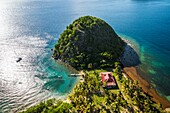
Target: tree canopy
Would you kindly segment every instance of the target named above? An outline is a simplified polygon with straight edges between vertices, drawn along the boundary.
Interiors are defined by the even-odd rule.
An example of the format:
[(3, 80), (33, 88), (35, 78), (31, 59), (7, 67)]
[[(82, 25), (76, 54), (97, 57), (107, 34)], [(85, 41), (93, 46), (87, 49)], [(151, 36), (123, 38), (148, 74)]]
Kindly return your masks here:
[(60, 59), (65, 62), (69, 64), (77, 69), (94, 68), (108, 67), (112, 67), (114, 63), (120, 56), (122, 52), (124, 47), (124, 43), (121, 39), (115, 32), (109, 24), (108, 24), (104, 21), (98, 18), (90, 16), (85, 16), (77, 19), (71, 24), (69, 26), (68, 25), (66, 30), (61, 34), (59, 39), (56, 45), (55, 46), (53, 57), (57, 59)]

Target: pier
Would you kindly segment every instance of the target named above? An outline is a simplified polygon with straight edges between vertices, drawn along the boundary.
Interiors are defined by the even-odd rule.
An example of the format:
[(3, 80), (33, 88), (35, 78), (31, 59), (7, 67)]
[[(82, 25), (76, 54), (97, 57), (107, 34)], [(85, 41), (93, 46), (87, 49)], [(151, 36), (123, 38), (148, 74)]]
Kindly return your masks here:
[(82, 77), (80, 76), (84, 77), (84, 75), (82, 74), (69, 74), (70, 77)]

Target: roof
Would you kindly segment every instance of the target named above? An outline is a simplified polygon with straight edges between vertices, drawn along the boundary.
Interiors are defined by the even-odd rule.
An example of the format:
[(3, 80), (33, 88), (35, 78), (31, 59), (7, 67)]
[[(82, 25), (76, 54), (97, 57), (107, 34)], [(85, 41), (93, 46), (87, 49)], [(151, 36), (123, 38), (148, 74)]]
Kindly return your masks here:
[(107, 83), (107, 86), (116, 86), (116, 83), (114, 77), (112, 76), (112, 72), (101, 72), (100, 74), (103, 84), (106, 80)]

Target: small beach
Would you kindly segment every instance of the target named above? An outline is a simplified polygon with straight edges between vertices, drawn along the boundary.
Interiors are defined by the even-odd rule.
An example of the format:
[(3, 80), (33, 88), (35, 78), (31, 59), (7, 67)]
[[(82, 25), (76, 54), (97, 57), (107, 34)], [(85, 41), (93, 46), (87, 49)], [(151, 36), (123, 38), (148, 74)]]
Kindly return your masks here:
[(122, 69), (124, 70), (123, 71), (128, 77), (129, 78), (134, 81), (137, 80), (139, 84), (140, 87), (142, 87), (143, 91), (151, 96), (151, 99), (157, 103), (161, 103), (164, 109), (170, 107), (170, 102), (166, 99), (158, 94), (156, 90), (149, 84), (149, 82), (142, 78), (138, 73), (137, 69), (134, 67), (126, 67)]
[[(122, 56), (121, 61), (124, 66), (123, 71), (127, 77), (133, 81), (137, 80), (139, 84), (139, 85), (143, 90), (146, 93), (151, 96), (151, 98), (154, 102), (162, 104), (163, 108), (166, 109), (164, 108), (168, 108), (170, 107), (170, 103), (167, 99), (162, 96), (160, 96), (156, 90), (149, 82), (146, 78), (147, 77), (143, 78), (145, 77), (143, 76), (147, 76), (143, 74), (145, 73), (142, 73), (138, 67), (141, 63), (139, 59), (138, 53), (136, 52), (137, 50), (135, 48), (135, 44), (132, 43), (131, 40), (128, 40), (124, 38), (122, 38), (124, 41), (126, 43), (124, 52)], [(136, 48), (138, 48), (137, 46)]]

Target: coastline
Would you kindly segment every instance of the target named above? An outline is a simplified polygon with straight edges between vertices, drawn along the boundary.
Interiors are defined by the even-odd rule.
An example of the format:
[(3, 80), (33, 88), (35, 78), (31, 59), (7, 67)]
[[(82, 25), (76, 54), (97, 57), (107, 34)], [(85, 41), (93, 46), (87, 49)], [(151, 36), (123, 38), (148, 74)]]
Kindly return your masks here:
[[(131, 41), (128, 40), (123, 38), (123, 39), (126, 44), (124, 54), (125, 52), (125, 56), (129, 55), (127, 56), (129, 57), (125, 57), (126, 65), (130, 65), (129, 64), (129, 62), (126, 61), (129, 60), (132, 61), (133, 58), (134, 61), (130, 64), (131, 65), (133, 66), (128, 66), (123, 68), (123, 72), (127, 77), (133, 81), (137, 80), (139, 84), (139, 85), (143, 90), (145, 93), (151, 96), (151, 98), (154, 102), (162, 104), (163, 109), (170, 108), (170, 102), (164, 97), (159, 95), (155, 88), (145, 79), (141, 76), (142, 74), (143, 73), (138, 73), (138, 69), (137, 66), (139, 63), (139, 61), (135, 59), (138, 59), (135, 52), (136, 51), (134, 46), (131, 42)], [(59, 63), (65, 66), (71, 71), (77, 73), (81, 73), (81, 71), (78, 71), (68, 64), (67, 64), (64, 62), (60, 60), (57, 60)], [(74, 87), (78, 84), (79, 84), (80, 80), (78, 79), (77, 83), (74, 86), (70, 93), (71, 95), (74, 91)], [(67, 99), (66, 97), (65, 101), (69, 103), (68, 97)]]
[[(141, 63), (137, 60), (139, 59), (139, 55), (138, 57), (136, 51), (135, 47), (132, 42), (128, 40), (123, 38), (124, 42), (126, 43), (125, 50), (123, 54), (125, 54), (121, 57), (124, 57), (124, 60), (123, 60), (127, 66), (126, 65), (123, 69), (123, 72), (127, 77), (133, 81), (137, 80), (139, 84), (139, 85), (143, 90), (145, 93), (149, 95), (154, 102), (159, 103), (162, 105), (163, 109), (169, 109), (170, 107), (170, 102), (164, 97), (159, 95), (155, 88), (146, 80), (148, 79), (144, 79), (141, 75), (143, 74), (141, 73), (139, 73), (138, 70), (137, 65), (138, 65)], [(80, 73), (80, 71), (78, 71), (68, 64), (64, 62), (61, 60), (57, 60), (59, 63), (65, 65), (67, 69), (68, 68), (71, 72), (72, 71), (76, 73)], [(79, 84), (80, 80), (78, 80), (69, 94), (72, 94), (74, 91), (75, 86), (78, 84)], [(70, 103), (70, 101), (67, 96), (65, 99), (65, 103), (66, 102)], [(129, 62), (129, 61), (133, 61), (134, 62)], [(130, 65), (132, 66), (129, 66)]]
[(163, 109), (168, 108), (170, 107), (170, 103), (167, 99), (162, 96), (161, 97), (158, 93), (151, 85), (148, 81), (141, 77), (137, 71), (137, 68), (135, 67), (125, 67), (124, 69), (123, 67), (123, 71), (127, 76), (127, 77), (134, 81), (135, 80), (137, 80), (139, 84), (140, 87), (142, 87), (143, 91), (149, 95), (151, 96), (151, 98), (154, 102), (162, 104), (163, 108)]
[(137, 51), (135, 47), (135, 43), (134, 45), (131, 41), (124, 38), (121, 38), (126, 44), (124, 52), (122, 56), (121, 61), (124, 66), (123, 71), (127, 77), (133, 81), (137, 80), (139, 84), (139, 85), (143, 90), (146, 93), (151, 96), (151, 98), (154, 102), (162, 104), (163, 109), (168, 108), (170, 108), (170, 102), (164, 97), (158, 94), (158, 93), (155, 88), (151, 85), (147, 79), (142, 77), (143, 73), (140, 73), (140, 70), (136, 67), (141, 63), (139, 59), (139, 57), (136, 51)]

